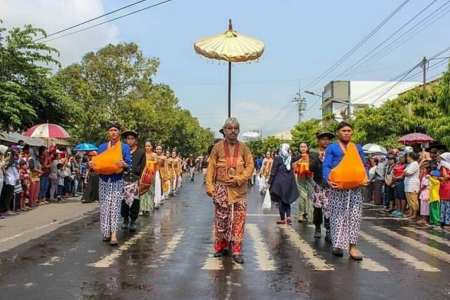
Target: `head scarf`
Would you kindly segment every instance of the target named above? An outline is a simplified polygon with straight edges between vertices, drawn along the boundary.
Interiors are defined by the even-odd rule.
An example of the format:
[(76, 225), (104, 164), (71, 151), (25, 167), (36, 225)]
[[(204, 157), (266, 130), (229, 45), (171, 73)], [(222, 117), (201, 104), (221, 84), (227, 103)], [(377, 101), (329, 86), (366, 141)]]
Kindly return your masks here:
[(41, 164), (37, 156), (37, 149), (33, 148), (30, 148), (29, 151), (29, 156), (33, 159), (35, 167), (37, 170), (40, 166), (41, 168)]
[(450, 152), (446, 152), (440, 155), (441, 160), (439, 166), (440, 167), (444, 167), (450, 170)]
[(288, 144), (284, 143), (280, 146), (279, 153), (279, 155), (283, 158), (283, 162), (288, 170), (292, 169), (291, 168), (291, 157), (289, 153), (290, 147)]
[(117, 121), (110, 121), (108, 125), (108, 130), (112, 128), (115, 128), (119, 130), (119, 131), (121, 130), (121, 126), (119, 122)]

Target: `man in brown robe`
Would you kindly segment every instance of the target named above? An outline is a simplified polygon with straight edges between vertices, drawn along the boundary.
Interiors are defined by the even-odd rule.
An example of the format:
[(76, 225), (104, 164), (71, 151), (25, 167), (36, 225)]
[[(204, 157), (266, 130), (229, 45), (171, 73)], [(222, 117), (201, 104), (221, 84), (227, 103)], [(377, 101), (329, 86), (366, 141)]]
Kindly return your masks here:
[(215, 206), (215, 228), (214, 257), (222, 257), (231, 248), (233, 260), (242, 265), (244, 261), (241, 254), (247, 207), (247, 181), (252, 176), (254, 168), (253, 158), (249, 148), (244, 144), (237, 140), (240, 128), (237, 118), (228, 118), (223, 127), (223, 131), (225, 138), (214, 145), (210, 157), (206, 177), (206, 191), (209, 196), (213, 197), (213, 202)]

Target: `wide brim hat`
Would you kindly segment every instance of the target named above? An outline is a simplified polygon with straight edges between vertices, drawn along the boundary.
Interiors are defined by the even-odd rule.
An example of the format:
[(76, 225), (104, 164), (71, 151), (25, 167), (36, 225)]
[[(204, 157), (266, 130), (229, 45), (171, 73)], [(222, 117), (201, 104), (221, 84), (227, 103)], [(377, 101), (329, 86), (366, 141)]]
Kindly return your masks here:
[(134, 131), (130, 130), (126, 130), (128, 131), (124, 131), (121, 135), (122, 138), (125, 139), (130, 135), (135, 136), (133, 137), (137, 139), (138, 138), (138, 134)]
[(336, 137), (335, 134), (334, 134), (330, 132), (322, 132), (316, 135), (317, 137), (317, 139), (321, 139), (326, 137), (330, 139), (330, 140), (335, 138)]

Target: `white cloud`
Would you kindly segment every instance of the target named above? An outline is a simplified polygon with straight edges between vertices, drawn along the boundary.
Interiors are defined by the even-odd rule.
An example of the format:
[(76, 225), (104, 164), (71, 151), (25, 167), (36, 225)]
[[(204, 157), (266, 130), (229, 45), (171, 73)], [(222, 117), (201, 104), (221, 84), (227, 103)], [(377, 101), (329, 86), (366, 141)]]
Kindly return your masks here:
[[(101, 0), (0, 0), (0, 19), (4, 20), (3, 26), (7, 28), (17, 27), (21, 27), (27, 24), (43, 29), (50, 34), (87, 20), (96, 17), (105, 13)], [(49, 45), (59, 50), (62, 55), (57, 59), (65, 66), (80, 61), (83, 55), (90, 51), (95, 51), (109, 43), (117, 43), (119, 40), (119, 31), (116, 25), (110, 24), (106, 24), (101, 26), (47, 43)], [(72, 30), (73, 31), (99, 23), (107, 19), (99, 19), (92, 22)], [(68, 31), (61, 34), (63, 35), (72, 31)]]
[[(251, 130), (262, 130), (263, 137), (288, 130), (293, 128), (296, 123), (296, 111), (295, 104), (277, 107), (266, 105), (264, 103), (244, 102), (240, 101), (232, 107), (233, 116), (239, 120), (242, 134)], [(218, 130), (221, 128), (226, 118), (227, 112), (226, 110), (221, 110), (213, 109), (208, 114), (207, 118), (198, 117), (198, 118), (202, 126), (211, 128), (219, 136)]]

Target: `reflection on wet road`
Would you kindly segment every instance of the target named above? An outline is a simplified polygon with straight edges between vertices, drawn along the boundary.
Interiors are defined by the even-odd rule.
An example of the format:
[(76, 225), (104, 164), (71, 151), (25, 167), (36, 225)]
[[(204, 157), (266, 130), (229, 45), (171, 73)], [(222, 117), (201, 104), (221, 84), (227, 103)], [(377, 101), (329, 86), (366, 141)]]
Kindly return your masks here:
[(313, 239), (314, 227), (310, 224), (276, 225), (277, 213), (275, 205), (269, 214), (261, 214), (262, 197), (253, 191), (249, 195), (249, 205), (243, 254), (245, 259), (244, 266), (234, 264), (229, 256), (219, 260), (212, 256), (212, 235), (213, 208), (211, 199), (206, 196), (200, 182), (184, 182), (178, 197), (173, 197), (151, 216), (139, 218), (139, 229), (135, 234), (121, 231), (119, 237), (121, 245), (115, 249), (101, 241), (98, 212), (94, 212), (80, 220), (63, 226), (55, 231), (0, 254), (0, 299), (226, 299), (437, 299), (450, 299), (450, 287), (448, 283), (450, 276), (450, 235), (437, 228), (421, 229), (404, 220), (393, 219), (374, 207), (365, 207), (359, 246), (365, 260), (361, 263), (351, 262), (346, 254), (343, 259), (331, 256), (331, 246), (322, 239)]

